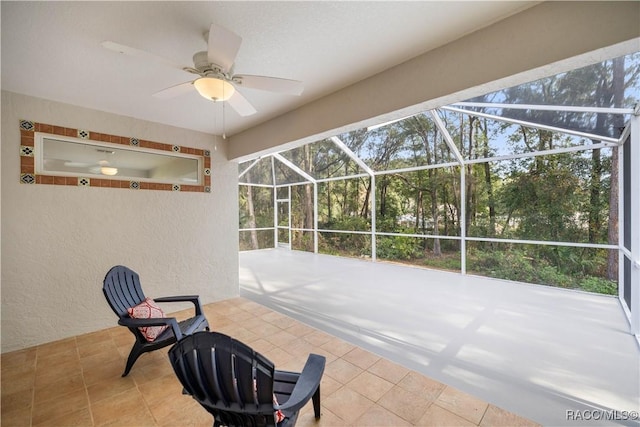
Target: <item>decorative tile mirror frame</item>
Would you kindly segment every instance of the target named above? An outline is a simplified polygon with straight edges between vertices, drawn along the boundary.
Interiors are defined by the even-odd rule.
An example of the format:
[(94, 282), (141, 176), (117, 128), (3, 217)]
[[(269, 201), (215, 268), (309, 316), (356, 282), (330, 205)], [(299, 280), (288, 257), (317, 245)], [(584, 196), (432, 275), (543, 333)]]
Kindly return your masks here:
[[(25, 120), (20, 120), (20, 182), (24, 184), (36, 184), (69, 185), (85, 187), (100, 187), (191, 192), (211, 193), (211, 162), (210, 151), (183, 146), (173, 145), (139, 139), (135, 137), (126, 137), (94, 132), (81, 129), (68, 128)], [(163, 178), (126, 178), (111, 176), (103, 172), (99, 174), (57, 171), (45, 171), (42, 165), (45, 163), (42, 151), (43, 141), (48, 139), (76, 144), (85, 144), (98, 149), (94, 150), (113, 154), (117, 150), (130, 150), (137, 153), (161, 154), (177, 158), (197, 160), (199, 176), (194, 180), (198, 184), (186, 184), (170, 179), (163, 183)]]

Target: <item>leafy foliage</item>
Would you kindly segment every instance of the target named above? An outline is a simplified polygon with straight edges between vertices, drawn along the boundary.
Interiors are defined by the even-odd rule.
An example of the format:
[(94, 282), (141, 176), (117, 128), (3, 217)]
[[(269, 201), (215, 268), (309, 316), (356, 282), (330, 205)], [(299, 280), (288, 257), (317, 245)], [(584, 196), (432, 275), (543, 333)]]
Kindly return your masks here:
[[(376, 235), (376, 254), (379, 259), (454, 270), (460, 270), (460, 241), (448, 238), (464, 235), (475, 238), (500, 238), (536, 242), (569, 242), (616, 244), (617, 210), (617, 154), (610, 148), (590, 148), (601, 141), (489, 119), (449, 109), (436, 112), (451, 139), (445, 139), (430, 111), (371, 130), (362, 129), (337, 136), (342, 143), (377, 174), (373, 178), (330, 138), (280, 153), (305, 173), (320, 180), (314, 205), (314, 190), (301, 174), (274, 158), (272, 170), (263, 159), (251, 170), (257, 183), (269, 183), (275, 175), (276, 185), (294, 184), (278, 188), (278, 199), (290, 197), (292, 244), (295, 249), (313, 250), (313, 224), (317, 216), (319, 252), (359, 257), (371, 257), (372, 220), (375, 215), (375, 231), (394, 235)], [(485, 276), (611, 294), (616, 294), (617, 268), (617, 257), (613, 251), (562, 246), (468, 241), (466, 255), (468, 271)], [(618, 107), (631, 105), (639, 99), (640, 52), (480, 97), (472, 101), (520, 104), (550, 104)], [(501, 108), (484, 108), (485, 113), (600, 135), (619, 136), (620, 115)], [(254, 186), (251, 192), (240, 186), (240, 226), (245, 228), (274, 226), (273, 191)], [(241, 247), (269, 245), (269, 237), (241, 233)], [(281, 226), (290, 220), (284, 211), (279, 214)], [(467, 163), (460, 166), (455, 150)], [(498, 157), (508, 154), (518, 155), (508, 159)]]

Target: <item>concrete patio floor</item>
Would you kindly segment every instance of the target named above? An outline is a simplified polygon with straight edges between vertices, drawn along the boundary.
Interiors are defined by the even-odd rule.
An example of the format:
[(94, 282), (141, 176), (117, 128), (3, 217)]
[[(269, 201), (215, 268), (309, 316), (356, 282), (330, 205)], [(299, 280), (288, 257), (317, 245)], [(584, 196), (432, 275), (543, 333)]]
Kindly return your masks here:
[(240, 279), (241, 295), (424, 375), (543, 425), (639, 425), (632, 412), (640, 410), (640, 353), (617, 298), (607, 296), (397, 265), (280, 249), (240, 252)]

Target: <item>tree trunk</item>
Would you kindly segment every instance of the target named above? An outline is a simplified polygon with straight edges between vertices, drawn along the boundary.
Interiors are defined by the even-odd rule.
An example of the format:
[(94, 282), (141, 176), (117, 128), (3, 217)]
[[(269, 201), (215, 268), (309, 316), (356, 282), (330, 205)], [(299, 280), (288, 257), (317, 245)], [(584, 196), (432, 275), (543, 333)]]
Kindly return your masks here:
[[(256, 223), (255, 212), (253, 201), (253, 195), (252, 186), (248, 184), (247, 189), (247, 205), (249, 213), (249, 219), (248, 223), (251, 230), (250, 232), (252, 249), (259, 249), (259, 243), (257, 235), (256, 227)], [(247, 182), (251, 182), (250, 172), (247, 170)]]
[[(619, 228), (618, 207), (619, 199), (618, 195), (619, 191), (618, 179), (619, 175), (619, 158), (617, 148), (613, 148), (612, 154), (611, 177), (609, 209), (608, 238), (608, 244), (617, 244), (618, 240)], [(618, 281), (618, 260), (619, 262), (618, 250), (609, 250), (607, 265), (607, 279), (614, 281)]]
[[(609, 210), (608, 235), (608, 240), (609, 244), (614, 244), (618, 243), (619, 225), (618, 207), (619, 201), (619, 187), (618, 183), (619, 171), (619, 158), (617, 148), (612, 148), (612, 156)], [(613, 107), (622, 107), (624, 98), (624, 58), (617, 58), (613, 60)], [(617, 250), (609, 250), (607, 266), (607, 279), (617, 281), (618, 277), (618, 263), (619, 259)], [(621, 127), (623, 123), (620, 116), (615, 117), (620, 122), (615, 125)]]
[(372, 180), (370, 176), (365, 187), (364, 201), (363, 202), (362, 208), (360, 214), (361, 217), (366, 219), (368, 217), (369, 211), (370, 195), (372, 183)]
[[(470, 164), (465, 166), (466, 170), (465, 183), (466, 183), (465, 194), (465, 200), (464, 202), (466, 207), (464, 220), (467, 233), (475, 216), (476, 205), (474, 202), (474, 198), (475, 194), (473, 182), (473, 165)], [(475, 131), (475, 123), (477, 119), (471, 115), (469, 119), (468, 142), (468, 149), (469, 159), (473, 158), (474, 149)]]
[(327, 182), (326, 185), (327, 205), (327, 222), (331, 222), (332, 216), (332, 210), (331, 193), (331, 189), (330, 191), (331, 186), (331, 182)]
[(601, 198), (600, 200), (602, 171), (601, 150), (595, 148), (592, 152), (592, 157), (591, 161), (592, 165), (592, 169), (590, 187), (590, 197), (589, 216), (588, 235), (589, 243), (596, 243), (601, 226), (601, 220), (600, 216), (601, 208)]
[(387, 184), (386, 179), (382, 180), (381, 180), (379, 189), (380, 189), (379, 201), (380, 211), (379, 209), (379, 214), (381, 218), (385, 217), (386, 213), (386, 199), (388, 183)]

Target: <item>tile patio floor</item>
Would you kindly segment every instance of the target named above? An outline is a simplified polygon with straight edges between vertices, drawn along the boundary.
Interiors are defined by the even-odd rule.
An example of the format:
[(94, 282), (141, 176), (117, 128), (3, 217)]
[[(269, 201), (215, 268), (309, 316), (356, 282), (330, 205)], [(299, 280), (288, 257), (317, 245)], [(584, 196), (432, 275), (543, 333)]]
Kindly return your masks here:
[[(300, 371), (309, 353), (323, 354), (328, 360), (321, 386), (322, 400), (322, 419), (316, 423), (310, 403), (304, 408), (296, 426), (530, 426), (536, 424), (387, 360), (338, 338), (320, 331), (244, 298), (236, 298), (206, 305), (204, 310), (212, 328), (243, 341), (272, 360), (278, 369)], [(174, 375), (167, 356), (168, 348), (145, 354), (137, 361), (128, 377), (120, 378), (133, 340), (129, 331), (120, 326), (1, 355), (1, 422), (2, 426), (212, 426), (212, 417), (190, 398), (181, 394), (181, 386)], [(190, 311), (176, 313), (177, 318), (184, 318)]]

